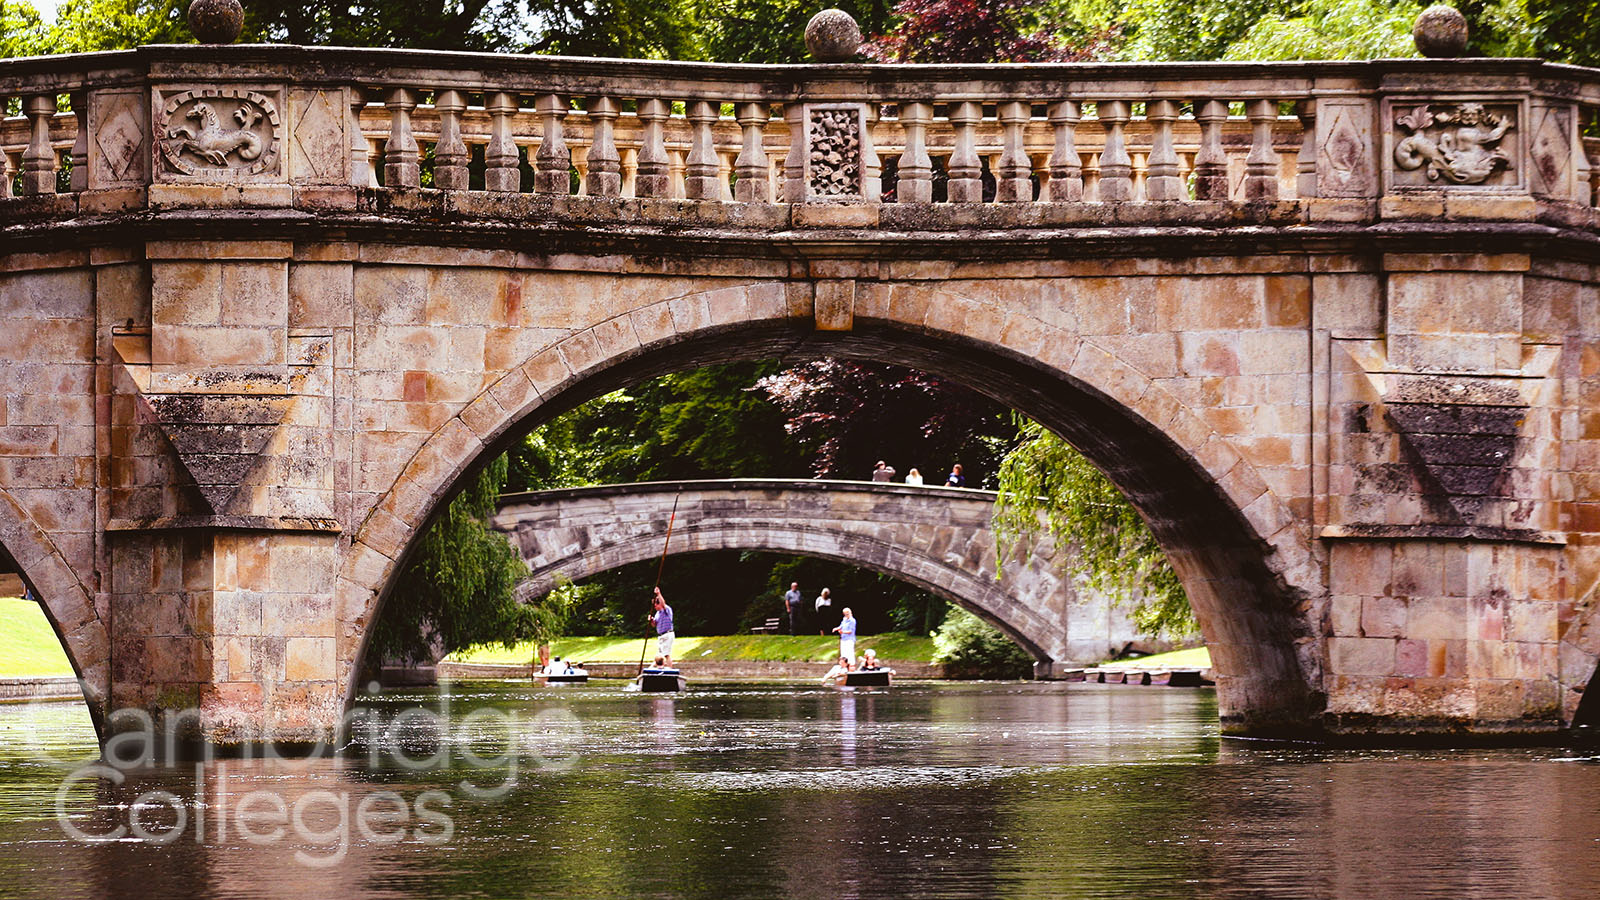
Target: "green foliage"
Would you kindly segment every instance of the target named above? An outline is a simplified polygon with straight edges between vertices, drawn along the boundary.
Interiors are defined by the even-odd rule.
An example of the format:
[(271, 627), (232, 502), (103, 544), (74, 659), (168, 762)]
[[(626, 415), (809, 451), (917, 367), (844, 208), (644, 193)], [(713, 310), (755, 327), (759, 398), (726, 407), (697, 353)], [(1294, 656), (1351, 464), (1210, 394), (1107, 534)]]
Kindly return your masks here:
[(834, 6), (851, 13), (865, 35), (881, 34), (889, 28), (893, 3), (889, 0), (838, 0), (824, 4), (810, 0), (684, 0), (684, 5), (698, 24), (703, 58), (724, 62), (795, 63), (809, 61), (809, 55), (804, 43), (804, 29), (810, 18), (824, 6)]
[(1390, 3), (1385, 0), (1309, 0), (1287, 13), (1272, 12), (1259, 19), (1242, 38), (1230, 44), (1222, 58), (1241, 60), (1295, 60), (1399, 58), (1419, 56), (1412, 35), (1412, 26), (1423, 6), (1413, 2)]
[(1075, 545), (1077, 554), (1064, 554), (1070, 574), (1083, 578), (1090, 587), (1133, 603), (1135, 624), (1148, 633), (1187, 636), (1199, 631), (1183, 589), (1154, 535), (1122, 493), (1078, 451), (1036, 422), (1017, 417), (1021, 442), (1003, 463), (993, 525), (1002, 559), (1019, 540), (1045, 529), (1059, 546)]
[(945, 664), (951, 673), (959, 677), (986, 678), (1010, 678), (1027, 677), (1032, 671), (1032, 658), (1004, 634), (964, 609), (953, 608), (942, 624), (932, 635), (934, 649), (933, 662)]
[(17, 0), (5, 0), (0, 5), (0, 55), (7, 57), (85, 52), (131, 48), (144, 44), (187, 43), (194, 42), (184, 17), (187, 6), (186, 0), (67, 0), (58, 8), (55, 22), (46, 24), (32, 6)]
[(557, 589), (538, 604), (517, 603), (513, 587), (527, 571), (518, 554), (504, 536), (489, 529), (486, 518), (495, 508), (507, 471), (506, 459), (501, 456), (470, 481), (420, 537), (412, 555), (397, 578), (389, 600), (374, 627), (369, 657), (375, 660), (401, 659), (422, 660), (441, 650), (446, 653), (494, 640), (509, 646), (517, 642), (547, 640), (561, 631), (571, 594)]

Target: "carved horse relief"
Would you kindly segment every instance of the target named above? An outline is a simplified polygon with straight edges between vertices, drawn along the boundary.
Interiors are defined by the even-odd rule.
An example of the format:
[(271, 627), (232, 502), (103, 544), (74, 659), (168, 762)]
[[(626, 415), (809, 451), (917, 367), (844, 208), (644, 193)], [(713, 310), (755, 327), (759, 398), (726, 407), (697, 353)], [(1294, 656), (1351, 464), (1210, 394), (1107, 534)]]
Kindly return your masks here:
[(167, 171), (182, 175), (213, 177), (234, 177), (256, 175), (276, 168), (278, 116), (272, 101), (260, 93), (235, 89), (212, 89), (199, 91), (186, 91), (170, 98), (164, 106), (165, 124), (159, 144), (159, 151)]

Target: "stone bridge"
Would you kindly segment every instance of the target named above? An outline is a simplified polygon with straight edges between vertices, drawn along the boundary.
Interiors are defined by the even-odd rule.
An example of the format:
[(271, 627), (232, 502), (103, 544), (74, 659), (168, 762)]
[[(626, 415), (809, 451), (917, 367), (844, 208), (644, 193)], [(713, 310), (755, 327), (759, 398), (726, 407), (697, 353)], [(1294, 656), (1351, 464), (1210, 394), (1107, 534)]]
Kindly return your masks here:
[(353, 694), (366, 636), (415, 537), (463, 478), (535, 426), (587, 399), (649, 377), (725, 360), (836, 355), (913, 365), (967, 384), (1047, 424), (1100, 464), (1146, 516), (1183, 580), (1215, 659), (1222, 722), (1229, 731), (1374, 738), (1396, 733), (1548, 736), (1600, 712), (1584, 693), (1600, 658), (1595, 586), (1600, 577), (1600, 254), (1594, 200), (1600, 146), (1582, 135), (1600, 105), (1600, 72), (1530, 60), (1419, 60), (1346, 63), (974, 66), (724, 65), (266, 46), (164, 48), (0, 62), (0, 95), (22, 114), (0, 122), (0, 300), (9, 339), (0, 348), (0, 546), (47, 607), (103, 725), (116, 709), (198, 710), (198, 733), (220, 742), (330, 735)]
[[(1036, 657), (1036, 674), (1048, 677), (1054, 665), (1085, 665), (1100, 661), (1137, 637), (1126, 616), (1104, 598), (1063, 577), (1053, 542), (1046, 535), (1034, 544), (1012, 548), (997, 578), (997, 548), (990, 525), (995, 495), (986, 491), (846, 481), (737, 479), (604, 486), (506, 495), (492, 524), (512, 537), (533, 574), (519, 589), (523, 598), (541, 597), (562, 579), (574, 581), (630, 563), (658, 558), (665, 546), (673, 554), (728, 550), (761, 550), (829, 559), (887, 574), (963, 606), (999, 627)], [(677, 510), (669, 546), (662, 543), (673, 510)], [(808, 603), (820, 585), (809, 585)]]

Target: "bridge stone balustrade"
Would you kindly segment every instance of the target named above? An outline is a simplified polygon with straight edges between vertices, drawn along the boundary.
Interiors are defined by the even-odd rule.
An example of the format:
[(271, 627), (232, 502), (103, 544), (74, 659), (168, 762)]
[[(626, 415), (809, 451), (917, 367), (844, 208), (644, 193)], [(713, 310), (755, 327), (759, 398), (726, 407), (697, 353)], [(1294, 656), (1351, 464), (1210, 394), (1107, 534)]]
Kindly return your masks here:
[(748, 66), (266, 46), (162, 48), (1, 62), (0, 302), (9, 335), (0, 356), (0, 546), (51, 614), (102, 727), (115, 709), (197, 710), (196, 735), (220, 742), (326, 737), (353, 694), (367, 632), (416, 536), (463, 477), (536, 425), (584, 400), (650, 376), (733, 359), (851, 356), (912, 365), (956, 379), (1030, 414), (1075, 443), (1126, 491), (1170, 553), (1214, 654), (1222, 721), (1229, 731), (1375, 738), (1397, 733), (1546, 736), (1600, 715), (1590, 682), (1600, 656), (1600, 429), (1595, 428), (1598, 143), (1583, 136), (1600, 104), (1600, 72), (1530, 60), (1420, 60), (1347, 63), (976, 66)]
[[(1047, 677), (1055, 667), (1098, 663), (1139, 637), (1125, 610), (1070, 577), (1049, 536), (1011, 548), (999, 573), (996, 541), (990, 525), (995, 495), (987, 491), (841, 481), (737, 479), (602, 486), (504, 495), (492, 525), (511, 536), (532, 572), (519, 589), (519, 596), (535, 600), (557, 585), (660, 555), (733, 550), (760, 550), (824, 558), (887, 574), (965, 607), (999, 627), (1036, 658), (1036, 673)], [(839, 597), (833, 610), (858, 604), (862, 601)], [(669, 518), (674, 521), (669, 545), (663, 543)], [(823, 585), (808, 585), (807, 604)], [(672, 598), (671, 602), (694, 602), (694, 598)]]

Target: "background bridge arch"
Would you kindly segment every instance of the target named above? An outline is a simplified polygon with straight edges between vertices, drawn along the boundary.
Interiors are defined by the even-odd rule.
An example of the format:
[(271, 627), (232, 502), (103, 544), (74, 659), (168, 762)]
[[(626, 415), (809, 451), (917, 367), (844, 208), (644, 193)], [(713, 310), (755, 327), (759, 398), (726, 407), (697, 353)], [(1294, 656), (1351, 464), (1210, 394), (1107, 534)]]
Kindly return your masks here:
[[(818, 557), (881, 572), (934, 593), (977, 613), (1012, 637), (1042, 663), (1085, 664), (1099, 661), (1134, 637), (1124, 614), (1113, 614), (1106, 599), (1095, 594), (1081, 600), (1072, 578), (1064, 578), (1056, 566), (1058, 552), (1048, 538), (1012, 550), (998, 578), (996, 548), (989, 525), (994, 496), (991, 492), (859, 482), (735, 479), (605, 486), (506, 495), (493, 523), (517, 544), (532, 572), (518, 593), (528, 599), (539, 597), (563, 579), (575, 581), (631, 563), (658, 557), (671, 511), (677, 510), (669, 551), (674, 554), (728, 550), (760, 550)], [(807, 603), (821, 585), (808, 585)]]

